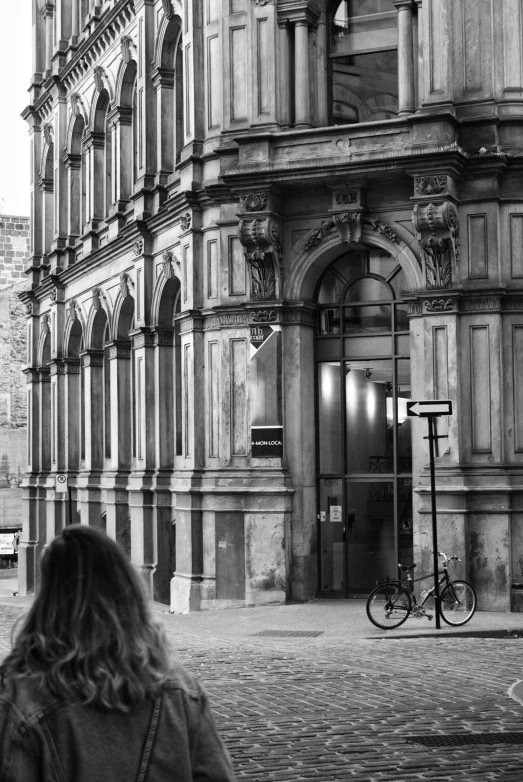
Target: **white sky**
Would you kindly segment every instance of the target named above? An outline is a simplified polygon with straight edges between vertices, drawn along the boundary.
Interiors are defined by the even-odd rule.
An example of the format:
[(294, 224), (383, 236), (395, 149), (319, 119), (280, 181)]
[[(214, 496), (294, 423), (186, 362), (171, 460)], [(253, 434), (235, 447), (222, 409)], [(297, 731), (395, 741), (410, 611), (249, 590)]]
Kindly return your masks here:
[(0, 0), (0, 105), (1, 109), (0, 126), (0, 211), (6, 215), (29, 216), (30, 210), (29, 181), (29, 156), (30, 155), (28, 124), (19, 116), (29, 102), (28, 90), (32, 74), (32, 54), (31, 50), (32, 28), (31, 0)]

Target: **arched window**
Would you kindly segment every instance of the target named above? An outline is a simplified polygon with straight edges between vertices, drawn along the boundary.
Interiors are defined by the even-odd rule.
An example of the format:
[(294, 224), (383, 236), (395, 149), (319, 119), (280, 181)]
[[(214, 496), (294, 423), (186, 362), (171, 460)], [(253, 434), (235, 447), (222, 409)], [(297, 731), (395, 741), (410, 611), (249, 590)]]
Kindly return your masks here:
[(345, 124), (390, 119), (398, 114), (398, 44), (397, 11), (392, 0), (336, 0), (331, 7), (330, 32), (331, 121), (335, 124)]
[(404, 274), (396, 259), (381, 250), (361, 248), (343, 254), (324, 274), (317, 289), (318, 325), (316, 337), (318, 509), (320, 522), (321, 556), (321, 591), (347, 597), (367, 594), (378, 579), (394, 570), (394, 562), (408, 560), (412, 555), (412, 459), (410, 421), (406, 414), (407, 401), (410, 397), (409, 325), (406, 304), (401, 297), (407, 286)]
[(109, 96), (105, 88), (100, 94), (96, 108), (94, 126), (95, 159), (94, 176), (95, 181), (94, 186), (95, 195), (100, 202), (94, 205), (95, 215), (103, 218), (108, 216), (112, 200), (112, 137), (111, 128), (108, 117), (109, 111)]

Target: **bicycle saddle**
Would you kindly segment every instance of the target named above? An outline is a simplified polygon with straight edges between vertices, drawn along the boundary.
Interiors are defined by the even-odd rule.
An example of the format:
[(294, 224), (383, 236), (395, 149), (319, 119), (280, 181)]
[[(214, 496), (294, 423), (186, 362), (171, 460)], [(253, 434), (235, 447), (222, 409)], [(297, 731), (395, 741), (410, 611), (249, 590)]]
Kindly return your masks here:
[(407, 572), (405, 571), (413, 570), (417, 565), (418, 564), (407, 565), (403, 565), (400, 563), (398, 563), (398, 566), (402, 571)]

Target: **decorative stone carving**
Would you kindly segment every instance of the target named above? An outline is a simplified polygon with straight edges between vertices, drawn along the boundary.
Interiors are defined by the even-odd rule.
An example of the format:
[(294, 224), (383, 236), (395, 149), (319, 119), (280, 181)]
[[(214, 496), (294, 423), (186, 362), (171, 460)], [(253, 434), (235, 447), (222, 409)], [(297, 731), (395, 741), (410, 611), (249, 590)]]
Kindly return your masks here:
[(175, 276), (173, 265), (174, 256), (171, 251), (165, 251), (163, 254), (162, 266), (162, 270), (163, 274), (166, 278), (171, 278)]
[(283, 258), (283, 241), (278, 221), (272, 217), (267, 217), (248, 220), (241, 220), (239, 226), (239, 239), (247, 251), (245, 256), (251, 271), (251, 297), (254, 301), (276, 298), (278, 277), (281, 285), (283, 278), (283, 268), (281, 262)]
[(450, 201), (445, 201), (439, 204), (415, 205), (412, 218), (417, 237), (422, 253), (425, 270), (425, 282), (427, 289), (442, 289), (452, 287), (452, 268), (459, 260), (459, 222), (456, 207)]
[(144, 243), (143, 239), (139, 239), (134, 243), (133, 248), (134, 252), (137, 257), (141, 255), (143, 253), (144, 247)]
[(79, 93), (72, 93), (70, 97), (71, 105), (71, 109), (74, 116), (82, 115), (85, 117), (86, 115), (85, 108), (81, 97)]
[(44, 138), (46, 143), (50, 146), (54, 144), (54, 130), (53, 125), (49, 123), (45, 123), (43, 127)]
[(304, 247), (305, 251), (308, 251), (319, 245), (323, 240), (327, 233), (331, 231), (334, 226), (333, 219), (326, 221), (324, 220), (319, 227), (313, 230), (310, 237), (306, 243)]
[(386, 239), (396, 244), (401, 243), (398, 237), (390, 227), (378, 221), (377, 219), (365, 218), (365, 223), (371, 226), (372, 230), (378, 233)]
[(96, 66), (93, 71), (93, 75), (96, 91), (101, 92), (104, 88), (104, 69), (100, 66)]
[(415, 177), (415, 192), (419, 195), (426, 195), (430, 196), (435, 194), (439, 194), (445, 191), (447, 183), (447, 179), (446, 175), (430, 175), (428, 176), (419, 176)]
[(333, 222), (340, 236), (340, 241), (348, 243), (360, 241), (363, 225), (362, 216), (362, 212), (360, 209), (359, 211), (338, 213), (333, 215)]
[(125, 273), (121, 273), (119, 286), (120, 292), (123, 298), (126, 298), (129, 294), (129, 286), (130, 280), (129, 276)]
[(255, 192), (240, 196), (240, 210), (243, 212), (255, 212), (264, 210), (267, 205), (267, 192)]
[(440, 299), (436, 300), (424, 301), (425, 309), (428, 312), (440, 312), (449, 311), (453, 309), (453, 303), (452, 299)]
[(26, 306), (26, 311), (27, 315), (32, 315), (33, 313), (33, 303), (31, 302), (27, 302), (25, 306)]
[(335, 205), (346, 205), (358, 203), (358, 192), (344, 192), (342, 193), (337, 193), (335, 197)]
[(270, 0), (254, 0), (254, 3), (257, 5), (263, 6), (270, 3), (272, 1)]
[(42, 332), (46, 334), (46, 335), (50, 334), (51, 329), (50, 328), (50, 323), (51, 319), (49, 313), (46, 313), (42, 316), (41, 327)]
[(259, 310), (252, 313), (252, 322), (257, 323), (263, 323), (272, 322), (277, 320), (277, 314), (275, 310)]
[(58, 298), (58, 289), (56, 286), (51, 289), (50, 297), (52, 302), (56, 302)]
[(95, 287), (92, 292), (92, 304), (94, 308), (94, 309), (98, 311), (101, 307), (101, 300), (102, 294), (100, 288), (96, 287)]
[(132, 37), (126, 35), (121, 38), (121, 48), (122, 58), (125, 63), (129, 63), (131, 59), (135, 59), (134, 52), (135, 47)]
[(464, 311), (483, 311), (501, 309), (502, 302), (500, 297), (478, 297), (476, 298), (467, 298), (462, 301), (461, 308)]
[(77, 304), (75, 299), (73, 299), (68, 303), (67, 308), (68, 314), (70, 319), (74, 322), (77, 318), (78, 317), (77, 312)]
[(408, 314), (411, 315), (421, 315), (422, 313), (422, 302), (418, 301), (412, 301), (408, 302)]
[(170, 18), (174, 16), (174, 11), (171, 2), (171, 0), (162, 0), (163, 11), (165, 16), (170, 19)]
[(186, 231), (190, 229), (191, 225), (191, 214), (192, 213), (188, 212), (184, 214), (183, 214), (180, 219), (180, 224), (182, 231)]
[(253, 301), (269, 300), (276, 298), (276, 281), (273, 256), (270, 252), (258, 252), (246, 253), (246, 259), (250, 267), (252, 284), (251, 291), (251, 296)]

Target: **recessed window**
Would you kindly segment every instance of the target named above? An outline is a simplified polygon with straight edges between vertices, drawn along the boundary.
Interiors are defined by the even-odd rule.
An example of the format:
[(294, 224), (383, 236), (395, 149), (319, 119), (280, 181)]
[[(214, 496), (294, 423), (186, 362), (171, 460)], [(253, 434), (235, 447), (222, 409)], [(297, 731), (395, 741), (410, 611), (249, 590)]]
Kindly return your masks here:
[(398, 52), (397, 11), (392, 0), (343, 0), (332, 6), (330, 58), (331, 80), (331, 111), (333, 124), (344, 124), (383, 120), (395, 117), (398, 111)]

